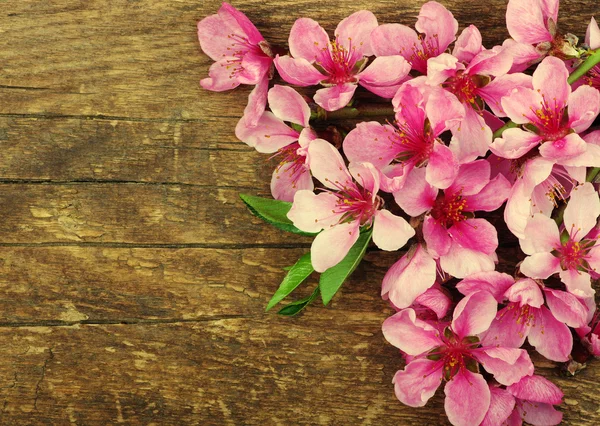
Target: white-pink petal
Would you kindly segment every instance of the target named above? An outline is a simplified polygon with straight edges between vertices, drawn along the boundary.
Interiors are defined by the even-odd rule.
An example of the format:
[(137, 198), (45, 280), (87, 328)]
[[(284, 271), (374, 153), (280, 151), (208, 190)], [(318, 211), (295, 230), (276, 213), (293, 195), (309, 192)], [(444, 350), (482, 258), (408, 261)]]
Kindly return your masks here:
[(281, 78), (288, 83), (302, 87), (315, 85), (326, 79), (326, 76), (320, 73), (310, 62), (303, 58), (294, 58), (287, 56), (276, 56), (274, 63)]
[(292, 207), (286, 216), (293, 222), (295, 227), (305, 232), (316, 233), (337, 223), (341, 217), (341, 214), (336, 214), (332, 212), (336, 210), (338, 197), (325, 191), (315, 195), (311, 190), (300, 190), (295, 193)]
[(309, 127), (310, 109), (308, 105), (301, 95), (292, 88), (287, 86), (276, 85), (268, 91), (268, 97), (269, 107), (275, 116), (282, 120), (298, 124), (304, 127)]
[(487, 330), (496, 316), (498, 304), (492, 295), (486, 291), (478, 291), (467, 295), (455, 306), (451, 328), (460, 338), (477, 335)]
[(399, 216), (395, 216), (387, 210), (379, 210), (375, 215), (373, 226), (373, 241), (380, 249), (388, 251), (394, 251), (403, 247), (407, 242), (411, 238), (415, 235), (415, 231), (405, 219)]
[(352, 183), (352, 178), (339, 151), (332, 145), (328, 142), (322, 139), (315, 139), (310, 144), (308, 150), (311, 171), (314, 177), (320, 181), (325, 186), (331, 189), (339, 190), (344, 186)]
[(481, 374), (473, 373), (467, 369), (463, 369), (446, 384), (444, 391), (446, 396), (444, 406), (446, 413), (451, 424), (455, 426), (468, 426), (479, 425), (484, 418), (488, 410), (490, 403), (490, 391), (487, 383)]
[(595, 50), (600, 48), (600, 29), (594, 17), (592, 17), (586, 31), (585, 42), (588, 45), (590, 49)]
[(598, 217), (600, 214), (600, 199), (598, 193), (591, 183), (587, 182), (585, 184), (577, 186), (572, 190), (570, 198), (564, 213), (564, 224), (565, 228), (570, 234), (575, 241), (578, 241), (588, 234), (591, 229), (596, 225)]
[(316, 272), (322, 272), (336, 265), (343, 260), (359, 237), (359, 221), (353, 221), (353, 222), (338, 224), (330, 228), (324, 230), (316, 236), (311, 246), (311, 262)]
[(570, 94), (568, 101), (568, 111), (570, 127), (577, 133), (580, 133), (588, 129), (592, 124), (600, 112), (600, 92), (594, 87), (583, 85)]
[(547, 252), (544, 253), (536, 253), (524, 259), (520, 266), (520, 271), (527, 277), (539, 279), (545, 279), (554, 274), (560, 271), (560, 259)]
[(384, 321), (382, 327), (382, 331), (384, 336), (388, 342), (409, 355), (416, 356), (426, 352), (436, 347), (443, 345), (439, 331), (427, 323), (417, 318), (414, 310), (410, 308), (400, 311)]
[(361, 10), (343, 19), (338, 25), (335, 31), (335, 35), (338, 43), (345, 47), (349, 51), (355, 50), (363, 56), (372, 56), (373, 52), (371, 45), (370, 37), (372, 32), (378, 25), (377, 19), (372, 12), (365, 10)]
[(298, 18), (295, 22), (290, 31), (288, 42), (291, 55), (296, 58), (302, 58), (312, 63), (319, 57), (323, 49), (327, 49), (329, 44), (329, 37), (324, 29), (315, 21), (309, 18)]
[(413, 407), (423, 407), (435, 393), (442, 380), (442, 367), (435, 362), (425, 359), (419, 359), (411, 362), (404, 369), (397, 372), (393, 379), (396, 397), (404, 404)]
[(522, 244), (522, 248), (525, 253), (529, 255), (536, 253), (548, 253), (560, 247), (561, 246), (558, 226), (554, 220), (542, 214), (536, 213), (529, 221), (524, 232), (527, 244)]
[(563, 60), (553, 56), (548, 56), (540, 63), (534, 72), (532, 81), (534, 89), (540, 93), (545, 101), (554, 105), (566, 105), (571, 93), (571, 87), (568, 83), (569, 72)]
[(340, 84), (330, 87), (318, 89), (313, 98), (316, 103), (328, 111), (334, 111), (345, 107), (351, 100), (357, 87), (357, 84), (348, 83)]

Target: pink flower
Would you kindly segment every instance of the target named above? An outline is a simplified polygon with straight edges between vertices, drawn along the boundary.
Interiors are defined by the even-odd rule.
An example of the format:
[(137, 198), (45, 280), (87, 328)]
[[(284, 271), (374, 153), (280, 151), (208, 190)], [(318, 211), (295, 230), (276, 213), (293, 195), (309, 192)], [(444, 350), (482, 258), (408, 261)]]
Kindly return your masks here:
[[(320, 232), (313, 242), (311, 249), (311, 258), (314, 269), (318, 272), (322, 272), (340, 262), (358, 239), (360, 227), (373, 227), (373, 240), (380, 249), (392, 251), (398, 250), (416, 233), (404, 218), (393, 215), (387, 210), (383, 209), (383, 200), (377, 195), (379, 188), (379, 175), (370, 163), (355, 164), (348, 170), (339, 152), (325, 140), (315, 138), (308, 147), (311, 172), (327, 189), (317, 195), (307, 190), (301, 190), (295, 193), (292, 209), (288, 212), (288, 218), (292, 220), (295, 226), (305, 232)], [(359, 182), (360, 186), (353, 181), (353, 177)]]
[(456, 127), (464, 117), (464, 108), (453, 96), (441, 89), (422, 85), (418, 86), (406, 83), (401, 86), (393, 101), (397, 104), (395, 125), (383, 125), (377, 122), (361, 122), (347, 136), (344, 141), (344, 151), (350, 162), (369, 162), (382, 172), (381, 181), (382, 191), (391, 192), (399, 190), (413, 168), (424, 167), (426, 181), (437, 188), (447, 188), (453, 181), (458, 171), (458, 163), (452, 152), (439, 137), (443, 132)]
[(590, 297), (588, 300), (590, 309), (588, 310), (593, 313), (590, 322), (581, 327), (576, 330), (583, 344), (592, 355), (596, 357), (600, 357), (600, 312), (593, 312), (596, 308), (594, 298)]
[[(577, 38), (570, 34), (563, 35), (557, 31), (559, 0), (510, 0), (507, 5), (506, 20), (507, 28), (510, 35), (517, 43), (521, 44), (519, 56), (527, 56), (531, 58), (530, 65), (548, 54), (564, 58), (578, 57), (579, 53), (574, 47), (577, 43)], [(533, 58), (537, 55), (537, 60)]]
[(565, 167), (556, 165), (551, 160), (538, 156), (532, 158), (526, 156), (513, 160), (508, 160), (495, 157), (495, 162), (502, 162), (507, 164), (509, 168), (505, 175), (510, 181), (514, 181), (504, 212), (504, 219), (511, 232), (520, 239), (525, 239), (524, 229), (528, 221), (534, 214), (539, 213), (550, 216), (554, 208), (558, 207), (559, 203), (566, 202), (573, 188), (580, 182), (585, 183), (586, 167)]
[(410, 66), (403, 57), (399, 55), (375, 59), (366, 69), (367, 57), (373, 54), (370, 41), (371, 32), (378, 26), (376, 17), (370, 12), (364, 10), (355, 13), (341, 21), (335, 31), (335, 39), (331, 41), (323, 28), (314, 20), (307, 18), (300, 18), (294, 24), (289, 35), (289, 45), (291, 56), (276, 56), (275, 65), (280, 75), (286, 82), (299, 86), (309, 86), (320, 84), (326, 87), (317, 91), (314, 98), (315, 102), (329, 112), (345, 107), (350, 102), (358, 84), (382, 97), (391, 98), (410, 70)]
[(444, 52), (455, 39), (458, 28), (458, 23), (450, 12), (442, 5), (433, 0), (424, 4), (421, 8), (415, 27), (422, 34), (418, 34), (412, 29), (402, 24), (385, 24), (375, 28), (371, 34), (371, 45), (376, 56), (381, 57), (401, 55), (411, 64), (412, 68), (424, 74), (427, 72), (427, 60)]
[(533, 73), (533, 89), (525, 88), (516, 88), (510, 95), (502, 99), (503, 109), (513, 122), (526, 126), (529, 130), (515, 128), (504, 131), (501, 138), (496, 139), (491, 146), (492, 152), (501, 157), (512, 159), (521, 157), (539, 145), (539, 153), (544, 157), (562, 165), (573, 166), (592, 166), (600, 160), (595, 156), (585, 155), (588, 145), (578, 134), (588, 129), (600, 111), (600, 93), (592, 87), (582, 86), (572, 92), (567, 80), (569, 73), (563, 61), (553, 57), (546, 57)]
[(402, 190), (394, 193), (395, 201), (410, 216), (415, 217), (425, 214), (423, 221), (423, 237), (427, 245), (427, 252), (435, 259), (439, 258), (441, 268), (450, 275), (461, 278), (472, 273), (494, 269), (495, 251), (498, 245), (496, 229), (486, 220), (472, 217), (474, 211), (492, 211), (498, 209), (506, 199), (510, 190), (510, 184), (502, 174), (490, 181), (490, 164), (485, 160), (478, 160), (471, 163), (461, 165), (455, 180), (448, 188), (441, 192), (425, 181), (425, 169), (417, 168), (410, 174)]
[(462, 162), (474, 160), (478, 156), (485, 155), (492, 141), (492, 131), (486, 120), (486, 116), (492, 115), (485, 109), (486, 103), (497, 117), (506, 116), (501, 106), (501, 99), (517, 87), (531, 87), (531, 77), (521, 74), (506, 75), (512, 64), (512, 57), (503, 49), (484, 50), (481, 44), (481, 36), (476, 27), (472, 26), (464, 30), (454, 49), (456, 56), (444, 53), (428, 61), (427, 82), (431, 85), (440, 85), (463, 104), (466, 116), (454, 134), (458, 143), (455, 149), (457, 156)]
[[(310, 173), (307, 154), (308, 144), (317, 137), (313, 130), (309, 127), (310, 111), (309, 107), (300, 94), (290, 87), (275, 85), (268, 93), (268, 99), (271, 112), (264, 112), (254, 126), (250, 126), (243, 117), (236, 126), (236, 137), (262, 153), (277, 153), (273, 156), (281, 158), (280, 163), (273, 173), (271, 183), (271, 192), (275, 199), (292, 202), (296, 192), (303, 189), (312, 191), (314, 187)], [(284, 123), (287, 122), (292, 123), (303, 128), (300, 132)]]
[(249, 103), (244, 114), (249, 124), (254, 125), (264, 110), (268, 85), (268, 80), (272, 74), (272, 65), (273, 61), (270, 47), (256, 28), (246, 16), (228, 3), (223, 3), (217, 14), (211, 15), (198, 22), (198, 37), (202, 51), (216, 62), (209, 68), (209, 77), (200, 81), (202, 88), (213, 91), (223, 91), (233, 89), (241, 84), (256, 85), (249, 98)]
[(415, 244), (387, 271), (382, 283), (382, 290), (381, 294), (384, 299), (389, 299), (395, 307), (402, 309), (411, 306), (418, 297), (422, 295), (436, 283), (437, 271), (436, 262), (426, 249), (422, 244)]
[(562, 413), (556, 410), (553, 406), (562, 403), (563, 393), (558, 387), (548, 380), (538, 375), (524, 376), (520, 381), (503, 389), (498, 386), (490, 385), (491, 400), (489, 409), (480, 426), (495, 426), (506, 424), (513, 426), (520, 426), (524, 421), (534, 426), (547, 426), (558, 425), (562, 419)]
[(478, 424), (484, 419), (490, 404), (490, 390), (485, 379), (479, 372), (480, 365), (500, 383), (507, 386), (517, 383), (524, 377), (533, 374), (533, 365), (526, 351), (522, 349), (489, 346), (480, 342), (477, 336), (487, 330), (496, 313), (497, 305), (492, 295), (484, 291), (470, 294), (460, 301), (455, 308), (451, 325), (442, 332), (429, 324), (416, 318), (415, 311), (409, 308), (401, 311), (384, 321), (382, 329), (386, 340), (410, 356), (410, 361), (403, 370), (397, 372), (393, 379), (396, 395), (401, 402), (412, 407), (424, 406), (434, 393), (441, 383), (445, 380), (445, 409), (451, 423), (457, 426)]
[(576, 297), (566, 292), (542, 287), (534, 280), (526, 278), (519, 280), (509, 287), (500, 298), (496, 297), (499, 302), (508, 299), (508, 305), (499, 311), (487, 332), (482, 337), (482, 341), (492, 345), (496, 344), (507, 347), (521, 347), (527, 338), (540, 354), (551, 360), (559, 362), (567, 361), (571, 352), (573, 342), (571, 333), (568, 326), (576, 328), (585, 325), (588, 311), (586, 306)]
[(521, 241), (521, 247), (524, 252), (529, 255), (522, 263), (520, 267), (522, 273), (531, 278), (544, 279), (558, 272), (561, 279), (566, 286), (568, 291), (579, 297), (588, 297), (594, 294), (590, 280), (590, 272), (600, 269), (600, 246), (596, 245), (596, 238), (591, 239), (585, 238), (595, 225), (600, 211), (600, 200), (598, 194), (591, 183), (586, 183), (574, 189), (564, 213), (565, 230), (561, 233), (555, 221), (541, 214), (535, 214), (525, 228), (525, 239)]

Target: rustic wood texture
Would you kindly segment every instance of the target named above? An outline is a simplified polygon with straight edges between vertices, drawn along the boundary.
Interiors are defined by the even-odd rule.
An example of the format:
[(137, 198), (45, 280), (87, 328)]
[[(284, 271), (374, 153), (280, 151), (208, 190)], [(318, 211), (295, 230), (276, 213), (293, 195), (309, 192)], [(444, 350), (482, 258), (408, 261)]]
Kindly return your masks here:
[[(200, 90), (198, 83), (212, 62), (199, 51), (195, 22), (219, 9), (216, 0), (5, 1), (0, 14), (0, 340), (4, 352), (0, 360), (0, 423), (7, 425), (79, 424), (210, 425), (409, 425), (446, 424), (440, 391), (426, 407), (414, 410), (397, 402), (390, 379), (402, 363), (396, 349), (386, 343), (380, 331), (381, 322), (391, 313), (379, 296), (381, 277), (400, 254), (372, 252), (327, 308), (316, 303), (298, 318), (282, 318), (263, 310), (288, 266), (310, 247), (310, 239), (280, 232), (251, 217), (238, 198), (238, 192), (267, 195), (272, 163), (235, 139), (233, 130), (246, 102), (248, 87), (220, 94)], [(360, 8), (370, 8), (382, 22), (399, 22), (412, 25), (423, 1), (401, 0), (373, 2), (342, 0), (327, 3), (302, 0), (268, 2), (247, 0), (234, 3), (252, 19), (266, 38), (282, 46), (296, 17), (310, 16), (332, 31), (339, 20)], [(540, 373), (552, 378), (565, 392), (565, 425), (600, 425), (600, 403), (596, 387), (600, 377), (600, 365), (596, 360), (574, 378), (562, 373), (553, 363), (536, 359)], [(477, 1), (443, 1), (463, 26), (474, 24), (479, 27), (489, 47), (507, 36), (504, 26), (505, 0)], [(591, 15), (600, 13), (596, 0), (561, 1), (560, 28), (582, 36)], [(517, 254), (510, 244), (500, 250), (501, 259), (513, 265)], [(298, 293), (305, 296), (316, 283), (315, 277)]]

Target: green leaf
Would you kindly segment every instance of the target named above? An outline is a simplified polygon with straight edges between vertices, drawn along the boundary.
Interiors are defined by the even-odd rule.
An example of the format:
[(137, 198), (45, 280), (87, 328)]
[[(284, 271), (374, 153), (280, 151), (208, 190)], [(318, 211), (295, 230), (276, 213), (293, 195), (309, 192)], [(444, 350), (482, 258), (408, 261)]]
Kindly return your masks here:
[(319, 287), (318, 285), (310, 296), (297, 301), (291, 303), (287, 305), (278, 312), (278, 314), (286, 316), (293, 316), (297, 314), (305, 308), (309, 304), (317, 298), (319, 293)]
[(299, 286), (305, 279), (309, 277), (314, 270), (311, 263), (310, 252), (305, 254), (292, 266), (266, 307), (266, 311), (268, 311), (287, 296)]
[(342, 261), (338, 264), (328, 269), (321, 274), (319, 285), (324, 305), (328, 304), (344, 282), (356, 268), (362, 259), (365, 253), (372, 236), (372, 229), (361, 234), (356, 242)]
[(276, 227), (285, 231), (303, 235), (313, 236), (317, 234), (304, 232), (295, 227), (290, 219), (287, 218), (287, 214), (291, 208), (292, 203), (271, 199), (258, 197), (245, 194), (240, 194), (240, 197), (254, 215), (260, 218), (266, 222)]

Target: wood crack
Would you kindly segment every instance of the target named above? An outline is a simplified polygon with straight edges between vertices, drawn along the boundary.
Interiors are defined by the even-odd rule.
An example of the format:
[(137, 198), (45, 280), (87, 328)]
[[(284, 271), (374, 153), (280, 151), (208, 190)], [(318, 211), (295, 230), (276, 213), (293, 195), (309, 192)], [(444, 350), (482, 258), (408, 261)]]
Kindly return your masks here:
[(0, 247), (80, 247), (103, 248), (139, 248), (172, 249), (222, 249), (226, 250), (245, 249), (272, 249), (270, 248), (283, 249), (311, 248), (311, 243), (210, 243), (177, 243), (173, 244), (147, 243), (130, 243), (108, 242), (53, 242), (31, 243), (4, 243), (0, 242)]
[(177, 186), (203, 188), (225, 189), (246, 190), (251, 190), (256, 191), (257, 187), (248, 186), (226, 185), (208, 185), (188, 183), (178, 182), (151, 182), (126, 180), (104, 179), (87, 179), (65, 180), (43, 179), (14, 179), (0, 178), (0, 184), (6, 185), (17, 184), (51, 185), (71, 185), (94, 184), (104, 185), (115, 184), (154, 186)]
[[(190, 323), (199, 323), (235, 319), (254, 318), (250, 315), (235, 314), (231, 315), (220, 315), (208, 316), (197, 318), (151, 319), (134, 318), (126, 319), (115, 319), (111, 320), (93, 319), (75, 321), (53, 320), (30, 321), (8, 322), (0, 322), (0, 328), (40, 327), (69, 327), (77, 325), (146, 325), (167, 324)], [(51, 355), (47, 361), (53, 358), (52, 352)], [(43, 371), (45, 372), (46, 362)]]
[(44, 362), (43, 366), (42, 367), (42, 372), (41, 376), (36, 385), (35, 391), (34, 402), (34, 409), (37, 410), (37, 402), (39, 397), (39, 393), (41, 388), (41, 385), (44, 379), (46, 374), (46, 370), (49, 363), (54, 357), (53, 350), (53, 348), (49, 348), (49, 355)]

